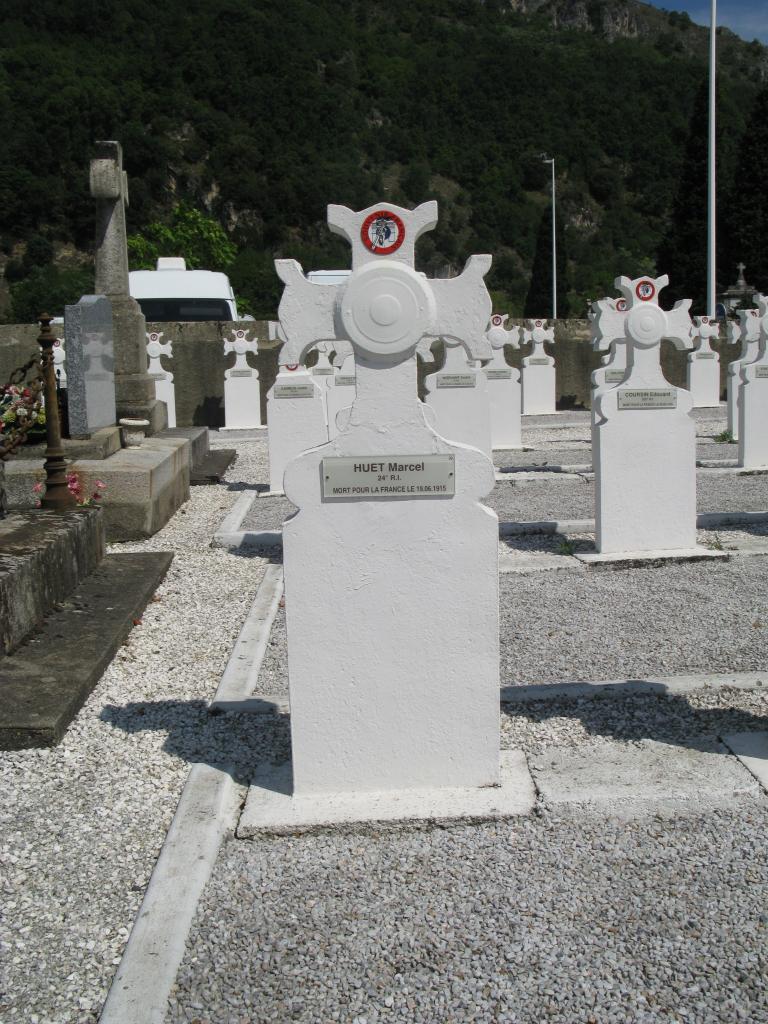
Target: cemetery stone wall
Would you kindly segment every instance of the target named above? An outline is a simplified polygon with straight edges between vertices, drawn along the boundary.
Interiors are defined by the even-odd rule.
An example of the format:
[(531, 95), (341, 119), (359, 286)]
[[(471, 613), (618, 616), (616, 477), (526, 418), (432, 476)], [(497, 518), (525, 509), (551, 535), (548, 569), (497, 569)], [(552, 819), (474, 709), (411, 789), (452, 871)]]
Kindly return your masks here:
[[(173, 342), (172, 369), (176, 391), (177, 426), (224, 426), (224, 370), (223, 343), (234, 327), (248, 328), (259, 341), (259, 353), (255, 360), (262, 386), (262, 420), (266, 422), (266, 394), (277, 376), (279, 342), (269, 341), (267, 321), (242, 321), (235, 324), (211, 322), (147, 324), (147, 331), (164, 331), (164, 338)], [(558, 408), (590, 408), (590, 373), (600, 365), (600, 353), (592, 351), (588, 320), (557, 320), (555, 331), (556, 384)], [(35, 324), (0, 325), (0, 384), (5, 383), (14, 369), (39, 352), (36, 341), (40, 327)], [(686, 387), (687, 355), (664, 341), (662, 347), (662, 369), (667, 380), (675, 386)], [(418, 360), (418, 385), (420, 398), (425, 396), (424, 379), (443, 365), (444, 347), (441, 341), (431, 345), (433, 361)], [(712, 342), (712, 348), (720, 353), (721, 395), (725, 394), (727, 365), (735, 356), (724, 336)], [(518, 351), (507, 345), (505, 351), (508, 363), (518, 369), (530, 346), (524, 345)], [(523, 319), (507, 320), (507, 328), (524, 325)], [(309, 353), (306, 366), (311, 367), (317, 359), (316, 353)], [(63, 337), (63, 325), (53, 325), (54, 332)]]

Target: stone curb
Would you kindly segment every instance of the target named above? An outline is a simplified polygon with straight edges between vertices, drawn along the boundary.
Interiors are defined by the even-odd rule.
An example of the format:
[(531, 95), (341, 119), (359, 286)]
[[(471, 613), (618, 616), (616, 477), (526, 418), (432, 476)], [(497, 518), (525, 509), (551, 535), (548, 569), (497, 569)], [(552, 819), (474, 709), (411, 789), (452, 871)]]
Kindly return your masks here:
[(166, 1017), (167, 1001), (184, 954), (186, 942), (200, 897), (213, 869), (225, 832), (234, 833), (240, 809), (241, 795), (228, 770), (196, 763), (191, 770), (99, 1019), (101, 1024), (162, 1024)]
[(743, 690), (768, 690), (768, 671), (761, 673), (700, 674), (591, 682), (575, 682), (521, 686), (501, 686), (501, 703), (522, 703), (548, 700), (617, 698), (639, 694), (656, 694), (670, 697), (703, 689), (733, 688)]

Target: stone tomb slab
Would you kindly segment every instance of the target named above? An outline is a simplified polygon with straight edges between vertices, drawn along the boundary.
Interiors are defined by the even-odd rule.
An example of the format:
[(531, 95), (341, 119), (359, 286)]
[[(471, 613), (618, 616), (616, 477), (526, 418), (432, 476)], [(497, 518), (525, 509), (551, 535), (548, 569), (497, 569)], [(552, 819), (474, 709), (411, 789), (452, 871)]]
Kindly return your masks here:
[(546, 804), (559, 809), (567, 805), (591, 806), (614, 812), (649, 805), (673, 809), (720, 805), (739, 797), (760, 795), (760, 788), (750, 773), (715, 738), (697, 737), (691, 739), (689, 746), (678, 746), (647, 739), (631, 744), (611, 743), (574, 749), (553, 748), (531, 759), (530, 768), (539, 793)]
[(404, 827), (425, 823), (437, 824), (496, 820), (531, 813), (536, 801), (535, 789), (523, 751), (513, 750), (501, 753), (500, 786), (472, 788), (432, 788), (371, 792), (315, 793), (302, 797), (293, 796), (290, 762), (277, 766), (266, 766), (259, 771), (250, 789), (237, 831), (239, 838), (341, 829), (363, 825), (386, 825)]

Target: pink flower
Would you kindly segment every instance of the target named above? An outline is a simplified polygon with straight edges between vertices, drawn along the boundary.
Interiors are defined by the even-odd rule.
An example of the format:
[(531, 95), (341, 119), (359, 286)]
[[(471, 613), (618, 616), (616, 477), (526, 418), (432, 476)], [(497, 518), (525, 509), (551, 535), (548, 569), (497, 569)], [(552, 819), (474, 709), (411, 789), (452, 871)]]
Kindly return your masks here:
[(33, 489), (32, 487), (33, 492), (38, 494), (42, 492), (43, 490), (43, 486), (42, 482), (38, 482), (34, 484)]
[(99, 490), (104, 490), (107, 488), (107, 484), (100, 480), (94, 481), (94, 486)]

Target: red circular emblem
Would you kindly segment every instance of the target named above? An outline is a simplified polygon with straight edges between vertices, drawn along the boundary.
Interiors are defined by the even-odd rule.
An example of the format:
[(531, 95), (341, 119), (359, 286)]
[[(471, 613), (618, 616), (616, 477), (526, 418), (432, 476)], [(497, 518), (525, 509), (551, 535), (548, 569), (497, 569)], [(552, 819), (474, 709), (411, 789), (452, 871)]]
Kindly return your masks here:
[(300, 364), (285, 364), (285, 369), (289, 371), (294, 371), (298, 369), (299, 365)]
[(710, 322), (708, 317), (702, 317), (702, 321), (701, 321), (703, 325), (707, 325)]
[(536, 320), (535, 323), (535, 327), (540, 328), (542, 325), (542, 321), (538, 320)]
[(627, 302), (625, 298), (621, 298), (616, 301), (616, 310), (621, 312), (627, 310)]
[(503, 321), (502, 316), (498, 315), (494, 315), (491, 322), (495, 326), (500, 326)]
[(373, 212), (365, 218), (361, 230), (361, 239), (368, 250), (378, 255), (387, 255), (399, 249), (405, 239), (405, 227), (400, 217), (392, 211), (382, 209)]
[(646, 280), (641, 280), (636, 287), (636, 296), (642, 301), (650, 301), (654, 298), (656, 291), (654, 284), (650, 281)]

